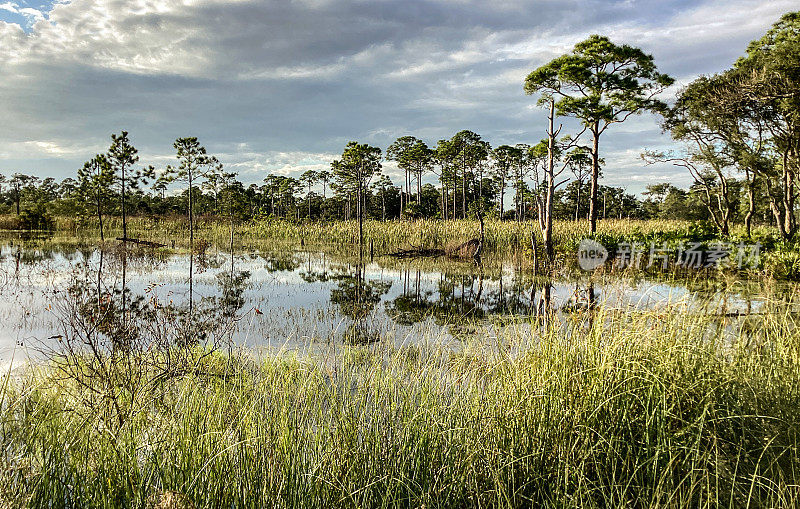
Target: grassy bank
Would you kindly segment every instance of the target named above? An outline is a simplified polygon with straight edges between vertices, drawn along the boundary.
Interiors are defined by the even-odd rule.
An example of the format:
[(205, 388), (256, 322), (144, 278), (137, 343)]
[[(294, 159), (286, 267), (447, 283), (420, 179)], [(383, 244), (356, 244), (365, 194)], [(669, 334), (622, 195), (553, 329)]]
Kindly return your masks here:
[(462, 352), (436, 347), (342, 347), (320, 358), (271, 358), (259, 361), (218, 356), (188, 374), (161, 381), (134, 393), (117, 392), (112, 399), (132, 410), (130, 419), (117, 423), (110, 400), (104, 412), (85, 406), (97, 389), (89, 379), (76, 384), (44, 366), (3, 387), (0, 397), (2, 444), (0, 494), (10, 504), (94, 507), (144, 507), (171, 500), (183, 507), (505, 507), (523, 506), (594, 507), (797, 507), (800, 476), (800, 337), (794, 315), (778, 312), (737, 321), (674, 311), (597, 315), (589, 326), (584, 315), (575, 314), (549, 326), (532, 321), (536, 335), (513, 326), (497, 338), (482, 332)]

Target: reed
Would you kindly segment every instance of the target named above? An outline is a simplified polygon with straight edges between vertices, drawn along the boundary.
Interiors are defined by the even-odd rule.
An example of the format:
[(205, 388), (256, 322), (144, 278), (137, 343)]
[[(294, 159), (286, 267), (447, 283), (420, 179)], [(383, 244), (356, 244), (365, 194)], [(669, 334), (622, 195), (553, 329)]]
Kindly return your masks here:
[(586, 507), (797, 507), (800, 476), (800, 338), (795, 314), (777, 312), (736, 322), (677, 309), (624, 313), (599, 310), (590, 321), (585, 314), (509, 327), (496, 335), (485, 330), (457, 351), (430, 343), (401, 347), (338, 347), (325, 355), (309, 357), (276, 356), (260, 360), (238, 356), (217, 356), (193, 372), (142, 391), (134, 417), (117, 427), (81, 406), (81, 393), (93, 387), (64, 380), (46, 366), (31, 370), (17, 382), (0, 385), (2, 460), (0, 494), (11, 504), (58, 507), (141, 507), (174, 502), (173, 507), (506, 507), (531, 506)]
[[(467, 240), (479, 237), (480, 228), (477, 220), (454, 220), (422, 219), (411, 221), (390, 221), (367, 220), (364, 225), (366, 239), (380, 253), (412, 246), (432, 248), (443, 248), (460, 244)], [(328, 221), (298, 222), (279, 219), (263, 218), (238, 223), (235, 227), (236, 241), (251, 244), (268, 241), (298, 243), (303, 242), (318, 245), (354, 246), (358, 241), (358, 225), (356, 221)], [(669, 243), (691, 240), (708, 240), (716, 238), (713, 231), (703, 226), (684, 221), (654, 220), (606, 219), (598, 222), (598, 232), (593, 236), (611, 248), (621, 241)], [(516, 222), (486, 219), (484, 252), (499, 254), (523, 253), (531, 250), (531, 232), (538, 232), (537, 221)], [(182, 216), (140, 216), (128, 218), (128, 229), (130, 237), (171, 245), (184, 245), (188, 239), (188, 220)], [(554, 246), (559, 253), (574, 253), (580, 240), (590, 236), (588, 221), (556, 221), (554, 225)], [(227, 220), (210, 216), (199, 216), (196, 220), (196, 236), (224, 245), (230, 237), (230, 226)], [(99, 237), (99, 224), (95, 218), (56, 217), (55, 222), (57, 231), (85, 237)], [(755, 228), (752, 237), (746, 239), (743, 226), (735, 226), (728, 241), (756, 240), (770, 248), (778, 243), (776, 229), (764, 226)], [(104, 219), (105, 238), (121, 236), (122, 226), (120, 217), (112, 216)], [(14, 216), (0, 216), (0, 230), (18, 228), (18, 222)]]

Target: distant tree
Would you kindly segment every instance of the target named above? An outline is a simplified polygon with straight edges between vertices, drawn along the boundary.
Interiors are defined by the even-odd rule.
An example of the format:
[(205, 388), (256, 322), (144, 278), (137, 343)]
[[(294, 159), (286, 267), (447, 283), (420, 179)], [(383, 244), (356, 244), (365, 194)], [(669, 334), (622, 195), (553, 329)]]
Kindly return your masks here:
[[(452, 219), (455, 219), (455, 212), (456, 202), (455, 191), (457, 171), (455, 167), (456, 152), (455, 145), (451, 140), (442, 139), (438, 141), (437, 145), (433, 153), (433, 161), (439, 166), (439, 170), (438, 174), (441, 187), (441, 197), (442, 219), (447, 220), (449, 214)], [(449, 195), (451, 187), (453, 192), (453, 198), (452, 202), (453, 206), (452, 213), (448, 214), (449, 201)]]
[(453, 177), (456, 181), (460, 179), (461, 187), (462, 209), (462, 217), (467, 218), (467, 184), (477, 174), (482, 173), (484, 161), (488, 158), (491, 148), (485, 141), (481, 140), (481, 136), (469, 130), (462, 130), (455, 134), (450, 141), (450, 148), (453, 153), (456, 164), (453, 167), (454, 170), (460, 169), (460, 176), (454, 171)]
[(527, 190), (526, 180), (531, 172), (534, 170), (534, 166), (541, 161), (532, 156), (530, 145), (524, 144), (518, 144), (514, 146), (520, 152), (520, 157), (514, 160), (513, 173), (515, 196), (514, 200), (515, 204), (515, 220), (522, 221), (525, 219), (525, 194)]
[(330, 171), (323, 170), (318, 172), (318, 180), (322, 185), (322, 205), (320, 213), (322, 218), (325, 219), (327, 216), (327, 210), (328, 206), (327, 199), (327, 189), (333, 180), (333, 176)]
[[(576, 222), (579, 220), (580, 214), (581, 191), (587, 178), (591, 173), (592, 160), (591, 155), (591, 150), (584, 147), (577, 147), (571, 151), (569, 158), (570, 163), (569, 168), (574, 178), (578, 183), (576, 187), (575, 213), (574, 218)], [(602, 158), (599, 164), (603, 164)]]
[(78, 196), (86, 210), (92, 210), (98, 219), (101, 242), (104, 240), (103, 216), (108, 207), (112, 194), (112, 189), (114, 182), (114, 172), (105, 154), (99, 154), (85, 163), (83, 167), (78, 170)]
[(571, 53), (557, 58), (530, 73), (525, 81), (524, 87), (526, 94), (543, 93), (545, 101), (554, 98), (557, 114), (579, 118), (592, 135), (592, 164), (590, 206), (590, 228), (592, 233), (596, 232), (599, 168), (599, 138), (610, 125), (624, 121), (632, 115), (648, 110), (661, 112), (666, 106), (654, 97), (674, 82), (673, 78), (657, 72), (653, 57), (634, 47), (626, 45), (618, 46), (605, 37), (593, 35), (586, 40), (577, 44)]
[(20, 214), (22, 197), (24, 188), (34, 179), (34, 177), (20, 173), (14, 173), (9, 181), (9, 185), (11, 189), (11, 193), (12, 199), (15, 204), (16, 214), (18, 217)]
[(373, 188), (378, 196), (380, 196), (381, 202), (381, 217), (385, 222), (386, 216), (386, 196), (390, 189), (392, 189), (394, 186), (390, 178), (385, 175), (381, 175), (379, 179), (373, 184)]
[(311, 206), (311, 189), (314, 184), (318, 181), (319, 177), (318, 172), (311, 170), (306, 170), (300, 177), (300, 182), (306, 186), (307, 190), (306, 199), (308, 206), (308, 218), (310, 221), (312, 215)]
[(112, 134), (112, 143), (107, 154), (106, 158), (114, 174), (120, 185), (120, 198), (123, 227), (123, 239), (128, 239), (127, 226), (126, 193), (131, 188), (136, 188), (143, 177), (141, 173), (134, 170), (133, 165), (139, 161), (138, 152), (130, 142), (127, 131), (122, 131), (120, 135)]
[(318, 172), (318, 180), (323, 186), (323, 200), (327, 199), (326, 193), (327, 187), (333, 180), (333, 176), (330, 171), (325, 170), (321, 170), (323, 171)]
[(433, 160), (433, 151), (421, 140), (412, 136), (405, 136), (399, 138), (388, 147), (386, 154), (387, 160), (396, 161), (399, 168), (403, 170), (406, 189), (406, 194), (405, 203), (403, 200), (403, 194), (401, 191), (401, 218), (404, 209), (410, 199), (410, 176), (412, 175), (416, 178), (417, 184), (417, 202), (421, 191), (421, 180), (425, 172), (430, 171)]
[(62, 199), (68, 199), (72, 198), (78, 189), (78, 184), (76, 180), (68, 177), (61, 181), (58, 185), (58, 197)]
[(213, 198), (213, 209), (215, 213), (221, 213), (220, 196), (223, 190), (230, 185), (235, 174), (231, 173), (225, 171), (223, 164), (215, 160), (211, 165), (207, 166), (203, 174), (204, 179), (201, 185), (201, 189), (209, 192)]
[(364, 192), (368, 187), (371, 179), (381, 171), (381, 149), (352, 141), (344, 149), (341, 159), (332, 162), (332, 170), (340, 184), (343, 188), (355, 190), (357, 205), (357, 216), (359, 224), (359, 246), (363, 248), (363, 218), (364, 212), (363, 202)]
[(518, 166), (523, 155), (522, 150), (518, 147), (514, 147), (507, 145), (501, 145), (493, 150), (492, 155), (494, 162), (494, 175), (499, 187), (498, 200), (499, 217), (502, 218), (504, 210), (504, 198), (506, 183), (514, 168)]
[(703, 191), (705, 198), (704, 203), (712, 220), (722, 235), (728, 235), (734, 211), (734, 194), (727, 171), (731, 164), (730, 160), (724, 153), (717, 150), (713, 143), (707, 144), (703, 141), (703, 135), (698, 134), (692, 136), (695, 145), (688, 149), (685, 153), (672, 151), (666, 152), (647, 151), (641, 155), (647, 164), (662, 162), (670, 163), (686, 169), (693, 177), (695, 186)]

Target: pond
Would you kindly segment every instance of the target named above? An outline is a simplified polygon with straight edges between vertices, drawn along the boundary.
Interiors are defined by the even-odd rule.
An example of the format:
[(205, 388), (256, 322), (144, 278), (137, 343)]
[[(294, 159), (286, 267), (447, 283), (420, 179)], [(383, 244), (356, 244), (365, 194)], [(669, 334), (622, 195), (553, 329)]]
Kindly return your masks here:
[[(425, 259), (405, 260), (382, 258), (363, 261), (327, 250), (284, 246), (244, 250), (232, 254), (211, 247), (193, 259), (192, 295), (193, 313), (212, 325), (227, 321), (232, 342), (259, 351), (304, 350), (319, 345), (347, 342), (369, 343), (379, 338), (398, 344), (429, 342), (458, 345), (480, 329), (500, 330), (513, 324), (534, 335), (540, 316), (583, 316), (590, 307), (622, 312), (657, 308), (679, 312), (694, 309), (728, 316), (755, 313), (776, 299), (773, 291), (769, 295), (755, 282), (736, 281), (711, 284), (702, 277), (691, 280), (670, 280), (613, 275), (589, 278), (586, 273), (565, 273), (544, 282), (514, 260), (491, 260), (484, 264)], [(0, 242), (0, 366), (23, 362), (49, 343), (57, 342), (71, 316), (80, 312), (82, 299), (100, 303), (121, 300), (124, 279), (123, 313), (133, 314), (168, 308), (185, 314), (189, 301), (189, 258), (187, 253), (113, 247), (101, 251), (89, 243), (7, 240)], [(781, 295), (794, 295), (794, 288), (781, 288)]]

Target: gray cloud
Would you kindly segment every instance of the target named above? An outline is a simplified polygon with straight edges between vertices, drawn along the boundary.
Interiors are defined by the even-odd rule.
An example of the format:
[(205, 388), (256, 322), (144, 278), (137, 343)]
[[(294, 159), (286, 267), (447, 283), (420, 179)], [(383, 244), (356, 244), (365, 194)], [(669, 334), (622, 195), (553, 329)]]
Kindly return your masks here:
[[(0, 116), (0, 171), (29, 171), (45, 176), (70, 176), (84, 160), (105, 147), (110, 133), (127, 128), (141, 151), (159, 163), (171, 157), (171, 139), (194, 134), (247, 181), (260, 181), (268, 170), (290, 174), (325, 166), (350, 138), (386, 147), (396, 136), (413, 133), (432, 143), (461, 129), (473, 129), (494, 144), (537, 141), (544, 135), (544, 115), (522, 91), (522, 81), (529, 70), (562, 53), (590, 33), (606, 33), (616, 41), (635, 44), (654, 54), (661, 69), (687, 82), (698, 74), (723, 70), (783, 13), (795, 7), (795, 1), (637, 1), (565, 0), (485, 2), (462, 0), (421, 1), (245, 0), (74, 0), (56, 5), (26, 33), (18, 24), (0, 22)], [(645, 167), (637, 157), (642, 148), (669, 147), (669, 138), (661, 135), (655, 119), (643, 116), (609, 131), (602, 147), (607, 164), (605, 182), (639, 191), (650, 181), (669, 179), (686, 186), (689, 178), (671, 167)]]

